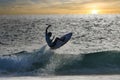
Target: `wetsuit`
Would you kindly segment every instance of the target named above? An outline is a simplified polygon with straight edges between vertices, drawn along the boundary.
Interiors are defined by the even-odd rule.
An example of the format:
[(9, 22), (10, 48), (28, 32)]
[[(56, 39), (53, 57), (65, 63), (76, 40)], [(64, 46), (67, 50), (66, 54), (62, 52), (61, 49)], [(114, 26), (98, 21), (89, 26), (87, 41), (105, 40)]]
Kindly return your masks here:
[[(46, 34), (46, 40), (48, 45), (51, 47), (51, 48), (54, 47), (59, 39), (59, 40), (64, 42), (64, 39), (60, 39), (60, 38), (56, 37), (56, 39), (54, 40), (54, 37), (52, 39), (49, 38), (52, 36), (52, 33), (47, 31), (49, 27), (51, 27), (51, 25), (48, 25), (48, 27), (46, 28), (46, 31), (45, 34)], [(53, 41), (54, 40), (54, 41)]]

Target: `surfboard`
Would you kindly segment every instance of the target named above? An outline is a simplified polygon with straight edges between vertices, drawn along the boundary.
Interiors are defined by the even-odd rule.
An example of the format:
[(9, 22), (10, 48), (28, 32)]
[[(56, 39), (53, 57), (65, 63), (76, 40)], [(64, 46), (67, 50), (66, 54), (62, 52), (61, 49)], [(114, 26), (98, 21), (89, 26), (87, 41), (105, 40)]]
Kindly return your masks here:
[(57, 42), (55, 46), (53, 47), (49, 47), (52, 49), (57, 49), (61, 47), (67, 43), (71, 38), (72, 37), (72, 33), (71, 32), (66, 34), (59, 38), (63, 39), (64, 37), (64, 42), (59, 40)]

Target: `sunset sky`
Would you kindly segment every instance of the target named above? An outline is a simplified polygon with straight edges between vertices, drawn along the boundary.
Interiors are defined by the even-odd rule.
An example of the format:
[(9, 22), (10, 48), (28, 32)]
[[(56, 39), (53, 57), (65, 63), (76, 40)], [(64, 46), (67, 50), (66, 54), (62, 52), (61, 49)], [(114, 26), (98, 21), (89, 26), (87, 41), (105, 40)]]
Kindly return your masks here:
[(0, 0), (0, 14), (120, 14), (120, 0)]

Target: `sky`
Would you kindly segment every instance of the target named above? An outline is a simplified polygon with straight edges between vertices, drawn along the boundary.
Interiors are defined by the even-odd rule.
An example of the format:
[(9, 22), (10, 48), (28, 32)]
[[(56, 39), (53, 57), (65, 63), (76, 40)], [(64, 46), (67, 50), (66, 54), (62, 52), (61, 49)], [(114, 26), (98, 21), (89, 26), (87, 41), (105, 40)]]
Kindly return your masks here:
[(0, 14), (120, 14), (120, 0), (0, 0)]

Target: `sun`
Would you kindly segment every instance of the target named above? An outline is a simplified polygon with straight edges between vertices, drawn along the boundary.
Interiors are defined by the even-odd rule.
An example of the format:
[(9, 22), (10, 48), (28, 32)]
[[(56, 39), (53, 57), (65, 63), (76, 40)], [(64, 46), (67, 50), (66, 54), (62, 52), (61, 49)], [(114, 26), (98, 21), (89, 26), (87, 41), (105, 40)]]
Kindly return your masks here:
[(91, 10), (91, 14), (98, 14), (99, 11), (95, 9), (93, 10)]

